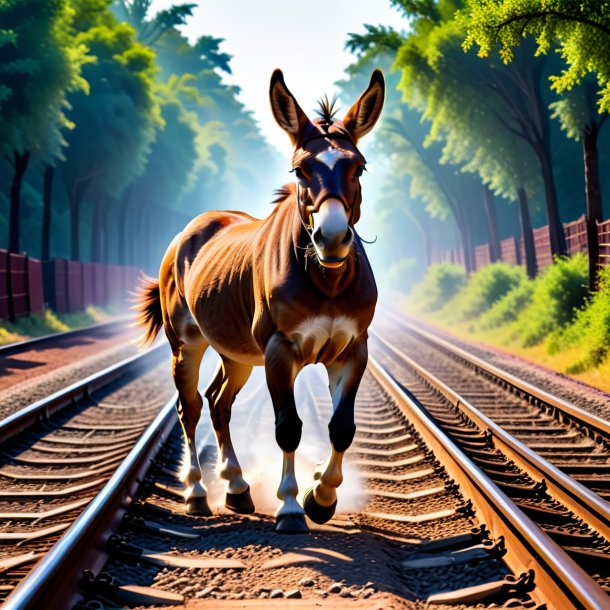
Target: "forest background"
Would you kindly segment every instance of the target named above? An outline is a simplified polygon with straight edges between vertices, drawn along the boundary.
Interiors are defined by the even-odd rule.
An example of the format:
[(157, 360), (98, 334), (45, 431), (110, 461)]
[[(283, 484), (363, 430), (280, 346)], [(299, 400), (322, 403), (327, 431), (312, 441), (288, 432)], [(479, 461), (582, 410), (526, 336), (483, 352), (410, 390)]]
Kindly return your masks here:
[[(560, 367), (576, 373), (604, 368), (610, 342), (610, 278), (598, 264), (593, 227), (604, 219), (603, 198), (609, 187), (610, 140), (605, 122), (610, 107), (609, 2), (552, 0), (390, 0), (403, 19), (399, 28), (376, 22), (344, 40), (354, 59), (336, 85), (344, 108), (363, 90), (373, 67), (382, 66), (388, 79), (388, 97), (382, 123), (366, 153), (375, 161), (377, 175), (364, 185), (368, 206), (361, 230), (365, 237), (380, 237), (369, 249), (380, 284), (410, 295), (410, 308), (472, 333), (501, 329), (499, 342), (520, 347), (544, 346), (545, 353), (573, 353)], [(262, 214), (278, 183), (272, 181), (284, 163), (240, 99), (239, 88), (226, 82), (232, 64), (220, 38), (205, 34), (192, 41), (184, 31), (196, 5), (176, 3), (156, 13), (147, 0), (0, 0), (0, 247), (44, 259), (55, 257), (138, 266), (154, 273), (167, 243), (193, 216), (205, 209), (235, 207)], [(525, 252), (522, 268), (495, 263), (485, 270), (475, 270), (474, 248), (488, 242), (492, 263), (499, 258), (500, 240), (513, 235), (523, 240)], [(568, 260), (563, 224), (586, 214), (590, 255)], [(536, 267), (531, 228), (548, 225), (555, 265), (544, 274)], [(464, 265), (432, 265), (438, 251), (460, 247)], [(585, 335), (592, 349), (578, 347)]]

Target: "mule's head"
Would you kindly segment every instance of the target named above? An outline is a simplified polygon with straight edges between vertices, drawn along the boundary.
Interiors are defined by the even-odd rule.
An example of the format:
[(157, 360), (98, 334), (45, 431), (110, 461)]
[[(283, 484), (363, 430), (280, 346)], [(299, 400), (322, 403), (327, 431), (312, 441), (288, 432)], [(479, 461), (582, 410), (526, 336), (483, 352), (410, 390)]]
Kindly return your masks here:
[(281, 71), (276, 69), (271, 78), (270, 93), (271, 108), (277, 122), (289, 135), (295, 148), (292, 161), (297, 181), (297, 202), (301, 218), (308, 229), (320, 264), (327, 267), (340, 267), (346, 261), (354, 239), (353, 226), (360, 218), (361, 193), (360, 178), (365, 168), (366, 161), (357, 146), (359, 139), (371, 131), (380, 115), (384, 101), (385, 85), (382, 72), (377, 69), (373, 73), (368, 87), (351, 108), (342, 121), (334, 119), (332, 105), (322, 102), (320, 117), (312, 121), (304, 113), (286, 85)]

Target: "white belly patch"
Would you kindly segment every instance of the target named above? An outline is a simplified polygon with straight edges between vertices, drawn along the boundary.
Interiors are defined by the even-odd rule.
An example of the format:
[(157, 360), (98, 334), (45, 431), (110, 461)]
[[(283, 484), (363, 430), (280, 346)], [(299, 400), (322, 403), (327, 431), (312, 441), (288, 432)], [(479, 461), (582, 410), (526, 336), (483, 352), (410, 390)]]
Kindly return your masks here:
[(324, 348), (324, 360), (336, 358), (358, 334), (358, 328), (355, 320), (347, 316), (332, 317), (328, 316), (317, 316), (307, 318), (300, 322), (291, 335), (292, 340), (296, 344), (305, 360), (309, 362), (316, 361), (320, 351)]

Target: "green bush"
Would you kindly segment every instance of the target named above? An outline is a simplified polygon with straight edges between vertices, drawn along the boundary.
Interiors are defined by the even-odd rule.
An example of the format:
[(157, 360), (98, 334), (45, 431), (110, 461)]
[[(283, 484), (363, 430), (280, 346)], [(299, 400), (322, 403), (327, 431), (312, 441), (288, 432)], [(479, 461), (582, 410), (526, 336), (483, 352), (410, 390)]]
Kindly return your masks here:
[(532, 295), (530, 304), (521, 312), (516, 323), (520, 331), (520, 339), (523, 346), (528, 347), (538, 344), (542, 341), (551, 333), (565, 327), (572, 322), (578, 309), (582, 307), (588, 294), (588, 262), (586, 256), (581, 253), (569, 258), (557, 259), (554, 264), (534, 281), (534, 291)]
[(47, 309), (42, 313), (19, 318), (14, 322), (4, 321), (0, 322), (0, 345), (33, 337), (66, 331), (104, 321), (108, 317), (103, 310), (89, 305), (84, 312), (58, 315), (51, 310)]
[(461, 321), (471, 320), (487, 310), (515, 287), (524, 281), (526, 277), (524, 270), (520, 267), (515, 267), (502, 263), (494, 263), (473, 273), (467, 283), (445, 308), (449, 316)]
[(534, 290), (534, 285), (532, 281), (525, 278), (494, 303), (490, 309), (481, 316), (479, 325), (481, 329), (487, 330), (497, 328), (513, 321), (516, 320), (521, 312), (531, 301)]
[(573, 323), (565, 328), (556, 330), (549, 338), (548, 347), (550, 354), (572, 347), (583, 346), (586, 350), (585, 356), (576, 361), (569, 366), (566, 372), (571, 373), (579, 373), (602, 364), (610, 351), (610, 267), (606, 267), (601, 270), (599, 289), (576, 313)]
[(421, 282), (413, 289), (409, 302), (411, 306), (420, 311), (435, 311), (443, 307), (460, 289), (465, 284), (466, 278), (464, 268), (460, 265), (444, 262), (431, 265), (427, 270)]

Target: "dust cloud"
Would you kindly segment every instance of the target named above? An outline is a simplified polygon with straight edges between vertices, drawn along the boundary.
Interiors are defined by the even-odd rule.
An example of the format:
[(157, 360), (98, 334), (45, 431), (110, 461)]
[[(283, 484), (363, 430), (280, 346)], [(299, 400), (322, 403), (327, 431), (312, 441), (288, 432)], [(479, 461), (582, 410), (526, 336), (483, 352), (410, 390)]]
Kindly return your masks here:
[[(231, 433), (234, 447), (246, 481), (250, 484), (252, 497), (258, 512), (273, 514), (280, 504), (276, 494), (280, 482), (282, 469), (282, 453), (275, 440), (273, 407), (266, 385), (264, 367), (255, 367), (250, 379), (238, 396), (232, 410)], [(303, 422), (303, 436), (296, 454), (296, 471), (299, 488), (299, 499), (312, 484), (316, 465), (326, 460), (330, 452), (330, 445), (327, 425), (332, 412), (332, 408), (326, 371), (322, 365), (307, 366), (296, 379), (295, 395), (298, 412)], [(224, 510), (226, 482), (217, 476), (217, 451), (216, 440), (204, 398), (204, 408), (197, 430), (197, 438), (204, 481), (208, 490), (208, 501), (214, 510)], [(366, 494), (361, 477), (356, 466), (351, 464), (349, 449), (344, 464), (344, 480), (337, 492), (338, 497), (337, 512), (351, 512), (360, 510), (366, 502)], [(217, 356), (210, 350), (204, 358), (201, 369), (202, 373), (200, 388), (202, 395), (216, 368)]]

